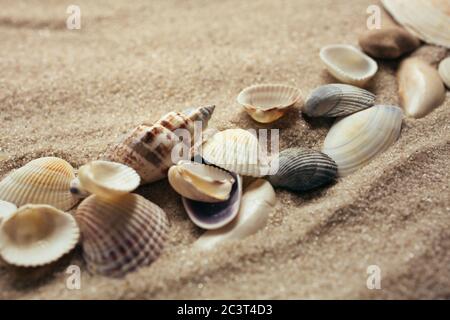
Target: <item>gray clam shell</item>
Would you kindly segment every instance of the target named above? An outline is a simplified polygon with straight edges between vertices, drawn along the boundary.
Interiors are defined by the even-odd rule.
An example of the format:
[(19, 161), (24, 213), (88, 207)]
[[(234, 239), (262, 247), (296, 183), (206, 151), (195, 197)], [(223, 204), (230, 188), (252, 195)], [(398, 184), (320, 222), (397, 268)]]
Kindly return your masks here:
[(328, 84), (316, 88), (311, 94), (304, 106), (302, 111), (309, 116), (314, 117), (337, 117), (349, 115), (367, 108), (373, 106), (375, 102), (375, 95), (368, 91), (351, 85), (341, 84)]
[(278, 156), (278, 170), (274, 175), (268, 176), (268, 179), (273, 186), (288, 189), (294, 191), (307, 191), (328, 184), (336, 178), (337, 174), (337, 164), (328, 156), (321, 152), (304, 148), (292, 148), (282, 151)]

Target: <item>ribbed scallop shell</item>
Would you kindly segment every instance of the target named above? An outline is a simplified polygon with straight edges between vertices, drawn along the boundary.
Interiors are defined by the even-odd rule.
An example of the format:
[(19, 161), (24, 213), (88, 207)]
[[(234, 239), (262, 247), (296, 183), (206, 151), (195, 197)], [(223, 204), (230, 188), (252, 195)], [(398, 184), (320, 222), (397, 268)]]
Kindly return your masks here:
[(225, 201), (229, 198), (234, 179), (228, 172), (213, 166), (187, 161), (180, 161), (177, 165), (170, 167), (168, 174), (168, 180), (172, 187), (181, 195), (189, 199), (197, 201), (213, 203)]
[(285, 188), (294, 191), (307, 191), (328, 184), (336, 178), (337, 174), (337, 164), (328, 156), (321, 152), (303, 148), (290, 148), (279, 153), (278, 158), (278, 171), (273, 175), (267, 177), (273, 186)]
[(393, 16), (395, 20), (409, 31), (424, 41), (433, 44), (450, 48), (450, 3), (446, 0), (381, 0), (387, 11)]
[(229, 129), (217, 133), (203, 145), (202, 156), (207, 163), (211, 163), (228, 171), (236, 173), (245, 176), (261, 177), (267, 174), (269, 170), (269, 162), (267, 154), (263, 146), (259, 142), (257, 137), (250, 132), (242, 129)]
[(120, 163), (99, 160), (97, 161), (93, 161), (81, 167), (78, 172), (78, 177), (80, 181), (81, 188), (88, 191), (89, 193), (104, 197), (114, 197), (129, 193), (136, 189), (140, 183), (140, 177), (134, 169)]
[(314, 117), (336, 117), (345, 116), (365, 109), (374, 105), (375, 101), (375, 95), (368, 91), (351, 85), (339, 84), (328, 84), (316, 88), (311, 94), (305, 104), (302, 111), (309, 116)]
[(77, 244), (79, 237), (79, 229), (73, 216), (48, 205), (24, 205), (8, 218), (4, 220), (0, 227), (0, 253), (3, 259), (7, 262), (14, 265), (28, 267), (42, 266), (55, 261), (73, 249)]
[(182, 200), (184, 207), (188, 215), (192, 222), (201, 228), (211, 230), (220, 228), (228, 224), (235, 218), (238, 213), (241, 201), (242, 191), (242, 181), (241, 177), (233, 173), (231, 173), (235, 181), (232, 187), (229, 199), (223, 202), (213, 203), (200, 202), (188, 199), (183, 197)]
[(247, 88), (240, 92), (237, 98), (238, 103), (240, 103), (249, 115), (256, 121), (262, 123), (269, 123), (275, 121), (283, 116), (287, 112), (288, 108), (300, 100), (301, 96), (300, 90), (296, 88), (284, 85), (274, 84), (268, 84), (266, 85), (255, 85)]
[(439, 66), (439, 73), (441, 77), (441, 78), (447, 87), (448, 88), (450, 88), (450, 57), (446, 58), (447, 59), (442, 60)]
[(78, 201), (70, 192), (70, 186), (71, 182), (75, 177), (74, 169), (69, 163), (62, 159), (54, 157), (44, 157), (32, 161), (20, 168), (13, 171), (0, 182), (0, 199), (13, 203), (18, 206), (29, 204), (47, 204), (55, 207), (61, 210), (68, 210), (74, 206)]
[[(194, 133), (197, 121), (201, 126), (201, 130), (205, 129), (215, 107), (211, 106), (199, 108), (193, 111), (188, 115), (177, 112), (170, 112), (153, 125), (144, 123), (133, 130), (124, 138), (122, 142), (114, 146), (106, 152), (103, 159), (124, 164), (136, 170), (141, 178), (141, 183), (145, 184), (159, 180), (165, 177), (169, 168), (180, 159), (173, 159), (171, 150), (175, 147), (180, 148), (183, 144), (187, 144), (188, 153), (194, 142)], [(185, 140), (180, 139), (180, 135), (188, 133), (189, 143)], [(190, 158), (190, 154), (183, 155), (185, 159)], [(179, 156), (178, 149), (175, 155)]]
[(324, 142), (322, 151), (333, 159), (338, 164), (338, 175), (343, 176), (348, 175), (369, 163), (372, 159), (392, 145), (398, 138), (400, 134), (403, 115), (402, 111), (399, 107), (391, 106), (378, 105), (349, 116), (337, 121), (331, 128)]
[(376, 73), (378, 69), (378, 65), (373, 59), (354, 47), (349, 45), (330, 45), (321, 49), (320, 53), (320, 57), (329, 72), (337, 79), (344, 83), (345, 83), (361, 87), (365, 85)]
[(80, 204), (76, 213), (76, 219), (81, 230), (82, 238), (83, 256), (89, 269), (93, 272), (107, 276), (120, 277), (140, 267), (149, 265), (159, 257), (163, 250), (168, 235), (169, 225), (166, 214), (160, 207), (137, 194), (126, 194), (120, 197), (112, 198), (103, 198), (96, 195), (91, 195)]
[(17, 210), (17, 206), (9, 202), (0, 200), (0, 223), (5, 219), (7, 218)]

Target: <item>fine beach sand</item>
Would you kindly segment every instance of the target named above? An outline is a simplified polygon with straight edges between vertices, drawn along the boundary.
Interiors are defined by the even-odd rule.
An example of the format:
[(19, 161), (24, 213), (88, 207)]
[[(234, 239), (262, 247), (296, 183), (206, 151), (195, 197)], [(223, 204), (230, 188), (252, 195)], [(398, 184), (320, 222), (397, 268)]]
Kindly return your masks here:
[[(34, 158), (51, 155), (62, 157), (77, 167), (96, 157), (120, 136), (145, 120), (154, 121), (169, 111), (211, 104), (217, 106), (210, 125), (217, 128), (281, 128), (281, 149), (298, 146), (319, 149), (332, 122), (327, 120), (313, 120), (298, 116), (298, 108), (271, 125), (258, 125), (243, 112), (235, 100), (241, 88), (257, 83), (285, 83), (299, 87), (305, 97), (314, 87), (335, 81), (325, 71), (318, 57), (319, 48), (336, 42), (357, 45), (358, 36), (366, 30), (366, 9), (372, 0), (210, 1), (206, 0), (132, 1), (47, 1), (0, 1), (0, 148), (9, 158), (0, 162), (0, 177)], [(422, 120), (406, 119), (398, 142), (367, 166), (327, 188), (303, 194), (277, 190), (278, 203), (266, 228), (243, 241), (231, 242), (210, 253), (198, 253), (190, 246), (203, 232), (190, 222), (177, 195), (165, 179), (137, 191), (167, 211), (171, 223), (170, 240), (162, 257), (151, 265), (120, 279), (111, 279), (89, 274), (82, 261), (80, 248), (50, 266), (30, 270), (10, 267), (0, 261), (0, 298), (77, 299), (162, 299), (167, 298), (186, 299), (209, 298), (213, 299), (384, 298), (450, 298), (450, 96), (447, 90), (446, 102)], [(380, 70), (368, 89), (377, 94), (378, 103), (398, 104), (395, 74), (399, 62), (380, 63)], [(82, 290), (66, 290), (66, 269), (71, 263), (82, 267)], [(81, 6), (82, 30), (66, 30), (66, 7), (73, 3)], [(424, 45), (415, 54), (435, 64), (448, 54), (445, 49)], [(381, 290), (368, 290), (366, 268), (377, 264), (381, 270)], [(392, 19), (383, 11), (382, 26), (394, 25)]]

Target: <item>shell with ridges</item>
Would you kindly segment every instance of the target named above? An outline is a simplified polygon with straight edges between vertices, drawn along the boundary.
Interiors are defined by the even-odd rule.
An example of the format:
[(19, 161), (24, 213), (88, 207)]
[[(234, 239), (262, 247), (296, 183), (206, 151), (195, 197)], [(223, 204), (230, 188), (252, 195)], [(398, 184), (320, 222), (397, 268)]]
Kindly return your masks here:
[(268, 176), (268, 179), (273, 186), (285, 188), (294, 191), (307, 191), (328, 184), (336, 178), (337, 174), (337, 164), (328, 156), (321, 152), (304, 148), (290, 148), (279, 153), (278, 158), (278, 171), (273, 175)]
[(439, 73), (443, 81), (448, 88), (450, 88), (450, 57), (447, 57), (447, 58), (441, 61), (439, 65)]
[(69, 163), (62, 159), (54, 157), (45, 157), (43, 158), (35, 159), (19, 169), (13, 171), (0, 182), (0, 199), (13, 203), (18, 207), (27, 204), (47, 204), (55, 207), (61, 210), (68, 210), (74, 206), (79, 200), (70, 193), (70, 186), (71, 182), (75, 177), (74, 169)]
[(225, 201), (229, 198), (234, 179), (230, 174), (223, 170), (213, 166), (187, 161), (180, 161), (177, 165), (170, 167), (168, 174), (168, 180), (174, 190), (184, 197), (192, 200), (212, 203)]
[(262, 123), (269, 123), (275, 121), (283, 116), (287, 112), (288, 108), (300, 100), (301, 96), (300, 90), (296, 88), (284, 85), (276, 84), (268, 84), (266, 85), (255, 85), (247, 88), (240, 92), (237, 98), (238, 103), (240, 103), (248, 114), (256, 121)]
[(327, 84), (317, 88), (311, 93), (302, 110), (306, 115), (313, 117), (336, 117), (345, 116), (365, 109), (374, 105), (375, 101), (375, 95), (368, 91), (354, 86), (342, 84)]
[(13, 214), (8, 218), (4, 220), (0, 227), (0, 254), (4, 260), (13, 265), (28, 267), (33, 267), (45, 265), (55, 261), (73, 249), (77, 244), (79, 237), (79, 229), (73, 216), (48, 205), (26, 205), (21, 207)]
[(92, 272), (107, 276), (120, 277), (140, 267), (147, 266), (158, 258), (162, 252), (168, 235), (169, 224), (166, 214), (160, 207), (139, 195), (135, 194), (126, 194), (119, 197), (111, 198), (103, 198), (96, 195), (91, 195), (80, 204), (75, 216), (81, 230), (83, 255), (88, 267)]
[(322, 151), (333, 159), (336, 163), (338, 167), (338, 175), (343, 176), (348, 175), (369, 163), (375, 157), (379, 154), (384, 151), (396, 141), (400, 135), (403, 113), (401, 109), (395, 106), (391, 106), (377, 105), (339, 120), (332, 126), (324, 142)]
[(378, 65), (374, 60), (353, 46), (347, 45), (328, 45), (330, 46), (323, 47), (320, 52), (320, 57), (329, 72), (337, 79), (344, 83), (362, 87), (375, 75), (378, 70)]
[(17, 210), (17, 206), (12, 203), (5, 201), (0, 200), (0, 224), (2, 220), (7, 218)]

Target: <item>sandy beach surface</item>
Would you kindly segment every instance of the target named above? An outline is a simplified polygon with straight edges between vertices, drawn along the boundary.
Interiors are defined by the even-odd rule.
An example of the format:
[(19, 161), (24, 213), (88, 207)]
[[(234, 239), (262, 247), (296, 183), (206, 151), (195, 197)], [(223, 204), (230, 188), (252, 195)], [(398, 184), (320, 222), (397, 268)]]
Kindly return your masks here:
[[(305, 97), (317, 86), (335, 81), (323, 68), (317, 54), (322, 46), (335, 43), (357, 44), (357, 39), (366, 29), (366, 9), (374, 0), (300, 0), (210, 1), (206, 0), (130, 1), (5, 1), (0, 1), (0, 147), (8, 159), (0, 161), (0, 178), (36, 157), (53, 155), (61, 157), (77, 167), (96, 157), (120, 136), (143, 121), (155, 121), (169, 111), (211, 104), (218, 106), (209, 125), (218, 128), (281, 128), (281, 148), (300, 147), (320, 148), (333, 121), (307, 119), (294, 108), (289, 115), (270, 125), (258, 125), (247, 116), (236, 102), (236, 96), (244, 87), (257, 83), (284, 83), (299, 87)], [(170, 240), (164, 253), (156, 262), (121, 279), (111, 279), (87, 273), (79, 248), (51, 266), (30, 270), (10, 267), (0, 261), (0, 299), (123, 299), (206, 298), (210, 299), (387, 298), (450, 298), (450, 96), (448, 92), (444, 104), (423, 119), (404, 119), (400, 140), (366, 167), (326, 188), (303, 194), (277, 190), (277, 205), (266, 228), (245, 240), (227, 243), (213, 252), (200, 253), (192, 249), (192, 243), (203, 233), (187, 217), (178, 196), (164, 179), (137, 191), (163, 208), (171, 222)], [(380, 70), (368, 88), (376, 94), (378, 103), (399, 105), (395, 75), (399, 61), (380, 62)], [(66, 30), (66, 7), (73, 3), (81, 7), (81, 30)], [(435, 64), (448, 54), (445, 49), (423, 45), (415, 54)], [(68, 290), (66, 268), (72, 264), (82, 266), (81, 290)], [(378, 265), (381, 271), (381, 290), (369, 290), (366, 285), (369, 265)], [(392, 19), (383, 11), (382, 26), (394, 25)]]

